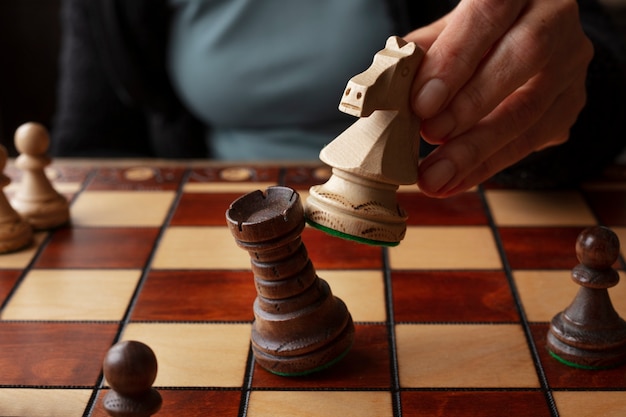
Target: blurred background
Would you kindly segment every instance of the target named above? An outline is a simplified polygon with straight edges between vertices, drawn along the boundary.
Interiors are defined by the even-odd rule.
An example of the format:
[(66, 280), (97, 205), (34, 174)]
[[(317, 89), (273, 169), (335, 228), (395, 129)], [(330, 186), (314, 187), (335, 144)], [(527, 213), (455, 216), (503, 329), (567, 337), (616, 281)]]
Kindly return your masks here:
[[(60, 31), (59, 14), (60, 0), (0, 0), (0, 141), (9, 151), (10, 156), (15, 154), (13, 143), (13, 133), (18, 126), (27, 121), (37, 121), (50, 128), (54, 111)], [(601, 0), (610, 10), (626, 37), (626, 0)]]
[(36, 121), (50, 127), (54, 108), (60, 32), (59, 14), (60, 0), (0, 0), (0, 141), (9, 151), (12, 156), (15, 152), (13, 145), (13, 133), (18, 126), (27, 121)]

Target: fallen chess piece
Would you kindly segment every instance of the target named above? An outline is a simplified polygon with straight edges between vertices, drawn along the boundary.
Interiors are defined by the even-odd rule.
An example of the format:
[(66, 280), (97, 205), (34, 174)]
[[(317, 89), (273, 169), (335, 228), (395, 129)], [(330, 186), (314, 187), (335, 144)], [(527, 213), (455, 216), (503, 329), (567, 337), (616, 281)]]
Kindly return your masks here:
[(162, 398), (158, 391), (152, 387), (158, 371), (156, 356), (150, 347), (141, 342), (135, 341), (124, 341), (116, 344), (109, 350), (103, 362), (103, 372), (106, 379), (111, 388), (103, 399), (103, 407), (111, 417), (149, 417), (158, 412), (162, 404)]
[(10, 204), (3, 190), (10, 182), (9, 177), (4, 174), (4, 171), (8, 157), (7, 152), (4, 146), (0, 145), (0, 253), (14, 252), (31, 244), (33, 239), (33, 233), (32, 228), (29, 223), (23, 220)]
[(343, 301), (333, 295), (327, 283), (318, 277), (300, 236), (305, 224), (302, 205), (298, 193), (287, 187), (274, 186), (268, 188), (266, 192), (257, 191), (244, 195), (232, 203), (226, 214), (228, 226), (239, 247), (249, 252), (257, 293), (253, 308), (255, 319), (252, 328), (251, 342), (256, 362), (270, 372), (285, 376), (305, 375), (327, 368), (343, 358), (352, 346), (354, 338), (354, 327), (352, 318)]
[(15, 160), (15, 164), (22, 172), (22, 178), (18, 188), (11, 202), (17, 212), (36, 229), (53, 229), (69, 222), (70, 217), (68, 201), (54, 189), (50, 181), (45, 174), (45, 167), (50, 164), (50, 159), (46, 155), (50, 140), (47, 130), (41, 125), (37, 123), (27, 123), (20, 126), (15, 133), (15, 146), (20, 154)]
[(572, 271), (572, 280), (582, 286), (573, 301), (564, 311), (553, 317), (547, 337), (547, 345), (551, 355), (561, 362), (571, 366), (586, 369), (603, 369), (617, 366), (626, 363), (626, 323), (615, 310), (611, 302), (607, 289), (616, 285), (619, 281), (618, 272), (612, 268), (620, 253), (620, 246), (618, 238), (614, 232), (606, 227), (597, 226), (584, 230), (578, 237), (576, 244), (576, 254), (580, 263)]
[(412, 81), (423, 56), (422, 49), (395, 36), (387, 40), (385, 48), (376, 54), (372, 64), (366, 71), (353, 77), (348, 83), (339, 107), (341, 111), (361, 118), (320, 151), (320, 159), (332, 167), (332, 176), (325, 184), (311, 187), (305, 207), (305, 215), (308, 223), (335, 236), (373, 245), (395, 246), (403, 239), (406, 231), (407, 215), (397, 202), (396, 193), (400, 185), (416, 184), (419, 153), (420, 120), (411, 110), (409, 98)]

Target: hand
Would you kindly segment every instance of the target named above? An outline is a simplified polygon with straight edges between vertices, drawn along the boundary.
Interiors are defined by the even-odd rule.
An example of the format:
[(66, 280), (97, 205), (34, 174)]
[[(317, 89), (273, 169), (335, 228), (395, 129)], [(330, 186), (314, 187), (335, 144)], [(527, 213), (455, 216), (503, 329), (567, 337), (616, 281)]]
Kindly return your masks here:
[(582, 30), (576, 0), (463, 0), (452, 12), (430, 25), (410, 33), (404, 39), (415, 42), (427, 52), (413, 86), (414, 110), (422, 119), (421, 133), (426, 142), (441, 145), (420, 163), (418, 184), (424, 193), (437, 197), (446, 197), (468, 189), (537, 150), (567, 141), (570, 129), (586, 101), (585, 82), (588, 65), (593, 55), (593, 46)]

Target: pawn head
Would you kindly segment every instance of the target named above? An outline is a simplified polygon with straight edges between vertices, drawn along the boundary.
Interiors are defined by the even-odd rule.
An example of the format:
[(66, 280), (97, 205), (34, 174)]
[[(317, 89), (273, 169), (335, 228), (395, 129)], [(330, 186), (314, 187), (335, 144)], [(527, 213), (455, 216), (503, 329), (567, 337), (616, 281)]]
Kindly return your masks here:
[(119, 393), (126, 396), (140, 395), (150, 390), (157, 374), (157, 362), (155, 354), (150, 347), (141, 342), (135, 341), (124, 341), (116, 344), (109, 350), (103, 362), (103, 370), (105, 377), (112, 388)]
[(41, 124), (33, 122), (29, 122), (19, 126), (14, 135), (14, 143), (16, 148), (21, 154), (34, 155), (44, 155), (48, 149), (50, 141), (47, 129)]
[(595, 226), (583, 230), (579, 235), (576, 242), (576, 254), (579, 261), (584, 265), (591, 268), (600, 270), (610, 268), (619, 256), (620, 244), (618, 237), (611, 229), (601, 226)]

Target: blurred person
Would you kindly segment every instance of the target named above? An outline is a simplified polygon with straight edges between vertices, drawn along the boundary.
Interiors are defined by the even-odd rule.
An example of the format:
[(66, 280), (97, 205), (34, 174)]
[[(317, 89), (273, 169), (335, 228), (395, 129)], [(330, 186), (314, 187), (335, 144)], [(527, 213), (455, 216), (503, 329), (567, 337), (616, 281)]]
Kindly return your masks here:
[(625, 107), (626, 77), (623, 41), (600, 5), (592, 0), (515, 0), (411, 1), (391, 0), (309, 1), (303, 0), (64, 0), (62, 11), (63, 32), (57, 112), (52, 131), (52, 153), (57, 156), (110, 157), (207, 158), (222, 160), (316, 160), (322, 147), (356, 120), (336, 109), (347, 80), (367, 68), (390, 34), (416, 42), (426, 53), (413, 85), (411, 107), (422, 120), (423, 153), (418, 184), (425, 193), (439, 198), (458, 193), (494, 176), (507, 185), (541, 188), (570, 184), (592, 175), (614, 159), (626, 143)]

